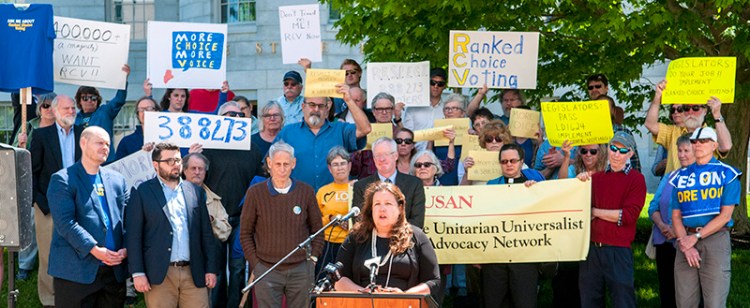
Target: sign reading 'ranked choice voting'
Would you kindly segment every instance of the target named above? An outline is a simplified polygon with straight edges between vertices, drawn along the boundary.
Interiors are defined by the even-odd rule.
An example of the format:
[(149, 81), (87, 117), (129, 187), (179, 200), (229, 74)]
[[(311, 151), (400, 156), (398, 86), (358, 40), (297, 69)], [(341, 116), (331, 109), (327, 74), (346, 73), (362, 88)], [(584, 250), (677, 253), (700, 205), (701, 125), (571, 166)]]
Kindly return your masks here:
[(218, 89), (226, 78), (226, 48), (227, 24), (182, 23), (148, 21), (147, 75), (154, 88), (195, 88)]
[(539, 36), (539, 32), (500, 32), (478, 31), (450, 31), (449, 86), (467, 88), (481, 88), (485, 84), (490, 88), (504, 88), (535, 89), (537, 84), (537, 71)]

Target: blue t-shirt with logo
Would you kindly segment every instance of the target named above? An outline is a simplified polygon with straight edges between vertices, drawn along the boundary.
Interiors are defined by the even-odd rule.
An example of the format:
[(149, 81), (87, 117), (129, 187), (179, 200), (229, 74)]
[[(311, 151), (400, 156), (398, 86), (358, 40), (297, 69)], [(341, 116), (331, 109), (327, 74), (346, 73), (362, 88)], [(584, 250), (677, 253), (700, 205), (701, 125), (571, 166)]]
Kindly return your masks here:
[(53, 72), (53, 44), (56, 36), (54, 28), (52, 4), (32, 4), (25, 8), (21, 6), (17, 7), (12, 4), (0, 4), (0, 41), (7, 43), (0, 50), (0, 91), (7, 92), (18, 92), (20, 88), (31, 87), (33, 93), (44, 93), (53, 91), (54, 87)]
[[(702, 227), (720, 213), (722, 206), (734, 206), (739, 203), (740, 199), (741, 186), (739, 178), (741, 174), (738, 170), (712, 157), (710, 162), (703, 165), (693, 164), (674, 173), (669, 180), (669, 184), (673, 186), (671, 206), (674, 209), (680, 209), (683, 219), (683, 224), (687, 227)], [(733, 227), (733, 220), (729, 220), (727, 227)]]

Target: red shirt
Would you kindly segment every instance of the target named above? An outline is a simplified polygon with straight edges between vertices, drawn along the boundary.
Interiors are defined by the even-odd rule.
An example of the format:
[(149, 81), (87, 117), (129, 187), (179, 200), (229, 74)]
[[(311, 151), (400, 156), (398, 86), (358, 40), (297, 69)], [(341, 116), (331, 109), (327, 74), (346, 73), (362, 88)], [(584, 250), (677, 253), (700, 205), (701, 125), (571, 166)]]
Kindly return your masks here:
[(621, 226), (616, 222), (610, 222), (597, 218), (591, 221), (591, 241), (619, 247), (629, 247), (634, 239), (636, 230), (636, 224), (644, 204), (647, 191), (644, 176), (635, 169), (630, 169), (627, 173), (623, 172), (604, 171), (592, 174), (592, 206), (601, 209), (611, 209), (622, 210)]
[[(188, 105), (189, 111), (194, 112), (211, 113), (215, 111), (217, 107), (219, 98), (221, 91), (217, 89), (212, 90), (202, 89), (194, 89), (189, 91), (189, 98)], [(227, 97), (227, 101), (231, 101), (236, 95), (231, 91), (229, 91)]]

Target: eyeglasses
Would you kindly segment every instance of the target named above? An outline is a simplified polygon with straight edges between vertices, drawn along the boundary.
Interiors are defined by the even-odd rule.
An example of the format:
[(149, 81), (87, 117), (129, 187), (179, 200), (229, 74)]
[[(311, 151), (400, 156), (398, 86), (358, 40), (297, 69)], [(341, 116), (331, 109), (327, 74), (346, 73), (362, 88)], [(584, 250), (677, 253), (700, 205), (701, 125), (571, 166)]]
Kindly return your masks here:
[(273, 119), (279, 118), (282, 116), (279, 114), (266, 114), (261, 116), (264, 118)]
[(591, 154), (592, 155), (597, 155), (598, 153), (598, 149), (592, 149), (580, 148), (579, 151), (580, 154), (583, 155)]
[(395, 153), (396, 153), (394, 150), (393, 152), (383, 153), (374, 155), (374, 158), (377, 160), (381, 160), (386, 159)]
[(359, 72), (356, 70), (347, 70), (345, 74), (346, 76), (353, 75), (357, 74)]
[(80, 99), (83, 101), (96, 101), (98, 100), (98, 96), (94, 95), (89, 95), (85, 96), (81, 96)]
[(603, 85), (601, 84), (598, 84), (594, 85), (590, 85), (588, 86), (588, 90), (599, 89), (603, 87)]
[(696, 144), (698, 143), (705, 144), (713, 140), (709, 138), (702, 138), (700, 139), (692, 139), (690, 140), (691, 144)]
[(414, 165), (415, 168), (427, 168), (431, 167), (436, 164), (430, 162), (415, 162)]
[(299, 83), (297, 82), (284, 82), (284, 86), (287, 87), (295, 87), (299, 85)]
[(329, 165), (333, 168), (340, 168), (345, 167), (350, 163), (348, 162), (343, 162), (339, 163), (332, 163)]
[(631, 151), (630, 150), (630, 149), (626, 147), (622, 148), (620, 148), (614, 145), (610, 145), (609, 147), (610, 151), (614, 152), (618, 152), (621, 154), (626, 154)]
[(45, 109), (50, 108), (51, 106), (51, 104), (46, 103), (44, 104), (40, 104), (40, 108)]
[(409, 145), (414, 143), (413, 139), (411, 138), (395, 138), (394, 141), (398, 144), (405, 144)]
[(453, 106), (449, 106), (451, 107), (444, 107), (443, 110), (445, 112), (449, 112), (460, 111), (464, 110), (462, 108)]
[(521, 161), (520, 159), (501, 159), (500, 162), (502, 165), (509, 164), (515, 164)]
[(444, 81), (440, 81), (430, 80), (430, 86), (446, 87), (446, 83)]
[(696, 112), (703, 108), (702, 106), (698, 105), (686, 105), (684, 106), (678, 106), (674, 108), (673, 109), (675, 113), (678, 113), (687, 112), (691, 110), (695, 112)]
[(305, 102), (305, 103), (308, 107), (309, 108), (313, 109), (317, 108), (322, 109), (326, 107), (328, 105), (326, 104), (317, 104), (310, 102)]
[(386, 113), (391, 111), (395, 108), (393, 107), (376, 107), (372, 109), (377, 112)]
[(497, 143), (502, 143), (504, 142), (500, 136), (485, 136), (485, 142), (488, 143), (496, 142)]
[(140, 108), (136, 110), (139, 112), (139, 113), (141, 112), (150, 111), (154, 111), (157, 109), (153, 107), (147, 107), (145, 108)]
[(243, 112), (229, 111), (228, 111), (224, 113), (223, 112), (222, 116), (229, 117), (240, 117), (244, 116), (244, 114)]
[(176, 164), (180, 164), (182, 163), (182, 159), (178, 158), (169, 158), (171, 159), (158, 160), (154, 160), (160, 163), (164, 162), (171, 166), (173, 166)]

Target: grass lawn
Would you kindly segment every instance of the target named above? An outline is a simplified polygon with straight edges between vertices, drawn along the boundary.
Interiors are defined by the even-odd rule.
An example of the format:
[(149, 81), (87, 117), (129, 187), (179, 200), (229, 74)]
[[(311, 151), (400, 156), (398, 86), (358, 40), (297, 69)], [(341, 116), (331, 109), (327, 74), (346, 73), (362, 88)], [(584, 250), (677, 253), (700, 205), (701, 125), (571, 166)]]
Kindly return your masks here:
[[(638, 303), (638, 307), (659, 307), (659, 291), (655, 261), (648, 259), (644, 252), (651, 226), (651, 222), (647, 219), (647, 206), (645, 206), (638, 223), (636, 241), (633, 245), (635, 260), (635, 281)], [(750, 250), (734, 248), (732, 252), (732, 283), (727, 307), (746, 307), (750, 301), (750, 279), (746, 279), (750, 276)], [(41, 307), (37, 294), (36, 281), (36, 272), (34, 272), (31, 279), (17, 283), (17, 288), (19, 292), (17, 307)], [(540, 307), (550, 307), (552, 301), (550, 281), (543, 281), (541, 290)], [(4, 268), (6, 275), (0, 296), (0, 307), (7, 307), (7, 298), (8, 294), (7, 285), (7, 261), (8, 257), (6, 252)], [(145, 307), (142, 298), (136, 307)], [(647, 205), (653, 196), (650, 193), (647, 197)], [(750, 196), (748, 196), (748, 203), (750, 203)]]

